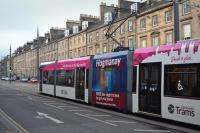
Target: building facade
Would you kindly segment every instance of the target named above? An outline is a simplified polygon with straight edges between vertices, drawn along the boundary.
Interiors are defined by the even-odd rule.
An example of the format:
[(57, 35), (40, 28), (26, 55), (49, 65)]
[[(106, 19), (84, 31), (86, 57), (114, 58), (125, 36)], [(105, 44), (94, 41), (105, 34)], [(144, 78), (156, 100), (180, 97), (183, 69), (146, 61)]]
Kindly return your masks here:
[[(100, 8), (100, 16), (96, 17), (89, 15), (81, 15), (79, 21), (70, 21), (66, 22), (66, 28), (64, 29), (54, 28), (50, 29), (50, 32), (45, 34), (45, 41), (40, 42), (39, 51), (39, 63), (58, 60), (62, 60), (68, 58), (74, 58), (88, 55), (92, 55), (110, 52), (120, 45), (120, 46), (127, 47), (131, 50), (138, 48), (156, 46), (163, 44), (169, 44), (174, 43), (174, 13), (173, 2), (168, 2), (164, 0), (148, 0), (142, 3), (138, 3), (122, 0), (118, 0), (118, 6), (110, 5), (106, 5), (105, 3), (101, 3)], [(189, 39), (200, 38), (200, 9), (197, 5), (199, 0), (182, 0), (179, 4), (179, 16), (175, 16), (175, 17), (179, 17), (180, 40)], [(37, 77), (37, 48), (34, 47), (16, 54), (13, 58), (13, 72), (20, 76), (24, 75), (30, 77)], [(109, 37), (105, 35), (110, 33), (113, 32)]]
[(7, 70), (7, 66), (8, 56), (4, 57), (0, 62), (0, 74), (1, 78), (3, 76), (8, 76)]

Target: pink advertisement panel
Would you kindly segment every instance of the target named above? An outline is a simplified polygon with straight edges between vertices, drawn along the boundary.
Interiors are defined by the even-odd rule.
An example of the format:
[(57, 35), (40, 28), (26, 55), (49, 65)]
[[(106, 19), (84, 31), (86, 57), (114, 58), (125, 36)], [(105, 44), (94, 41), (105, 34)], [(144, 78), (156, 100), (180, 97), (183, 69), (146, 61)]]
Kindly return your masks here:
[(169, 44), (161, 45), (156, 47), (144, 48), (136, 49), (133, 54), (133, 65), (137, 65), (147, 58), (153, 55), (155, 55), (161, 53), (168, 53), (169, 57), (170, 56), (170, 52), (173, 51), (178, 51), (179, 55), (180, 53), (182, 48), (186, 49), (185, 50), (184, 52), (188, 52), (190, 46), (193, 46), (193, 54), (194, 54), (198, 51), (200, 44), (200, 40), (198, 39), (199, 40), (194, 40), (182, 41), (175, 44)]
[(57, 61), (57, 64), (53, 63), (52, 63), (41, 68), (42, 70), (47, 71), (53, 71), (56, 67), (56, 70), (71, 70), (75, 69), (79, 67), (86, 67), (84, 68), (88, 69), (90, 65), (90, 58), (88, 55), (87, 57), (83, 57), (79, 58), (69, 59)]

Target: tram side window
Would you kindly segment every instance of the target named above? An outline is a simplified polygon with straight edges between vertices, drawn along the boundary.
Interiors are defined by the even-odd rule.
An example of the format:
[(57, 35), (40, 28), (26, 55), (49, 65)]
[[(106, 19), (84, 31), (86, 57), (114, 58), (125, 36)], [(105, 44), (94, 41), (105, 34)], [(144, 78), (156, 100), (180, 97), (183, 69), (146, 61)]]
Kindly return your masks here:
[(140, 80), (141, 84), (141, 93), (142, 93), (146, 92), (147, 88), (148, 78), (148, 68), (146, 65), (145, 67), (141, 67), (140, 70), (140, 76), (141, 80), (140, 78), (141, 82)]
[(54, 84), (54, 72), (52, 71), (44, 71), (43, 74), (43, 83), (46, 84)]
[(47, 71), (43, 71), (43, 79), (42, 77), (43, 81), (43, 84), (47, 84), (48, 82), (47, 83), (48, 79), (47, 81), (48, 77), (48, 72)]
[(61, 71), (57, 71), (57, 75), (56, 84), (57, 85), (65, 86), (66, 82), (65, 75), (66, 75), (66, 71), (64, 70), (59, 70)]
[(188, 97), (195, 98), (200, 98), (200, 79), (199, 74), (200, 76), (199, 64), (189, 64), (184, 65), (169, 65), (165, 66), (165, 89), (164, 91), (165, 95), (174, 96)]
[(132, 87), (132, 92), (136, 93), (137, 81), (137, 67), (133, 67), (133, 74)]
[(74, 81), (75, 71), (73, 70), (69, 71), (66, 71), (66, 86), (68, 86), (73, 87), (74, 85)]
[(70, 70), (65, 71), (67, 70), (60, 70), (62, 71), (57, 71), (57, 81), (56, 79), (57, 83), (56, 84), (61, 86), (65, 86), (72, 87), (74, 86), (74, 77), (75, 73), (74, 75), (74, 70), (68, 71)]

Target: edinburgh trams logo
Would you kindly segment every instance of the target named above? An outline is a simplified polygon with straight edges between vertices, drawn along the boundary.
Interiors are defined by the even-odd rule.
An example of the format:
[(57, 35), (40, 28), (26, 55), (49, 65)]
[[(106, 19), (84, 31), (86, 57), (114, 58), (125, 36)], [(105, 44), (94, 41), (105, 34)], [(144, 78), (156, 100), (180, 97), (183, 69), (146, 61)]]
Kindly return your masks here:
[(168, 111), (170, 114), (174, 114), (174, 113), (179, 115), (186, 116), (194, 117), (195, 115), (195, 109), (193, 107), (179, 106), (175, 106), (171, 104), (169, 104), (168, 107)]
[(175, 110), (173, 105), (171, 104), (169, 104), (168, 107), (169, 114), (170, 112), (171, 114), (174, 113), (174, 109)]

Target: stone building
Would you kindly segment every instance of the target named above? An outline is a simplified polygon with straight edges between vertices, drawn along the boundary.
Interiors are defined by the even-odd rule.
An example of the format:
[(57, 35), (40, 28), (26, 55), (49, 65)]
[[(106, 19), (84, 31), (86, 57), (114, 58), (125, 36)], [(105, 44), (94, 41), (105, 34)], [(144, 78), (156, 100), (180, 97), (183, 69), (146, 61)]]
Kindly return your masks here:
[[(147, 47), (156, 46), (161, 44), (174, 43), (174, 13), (173, 4), (174, 3), (161, 0), (159, 1), (152, 0), (148, 0), (146, 5), (144, 5), (141, 9), (141, 13), (137, 15), (137, 33), (137, 41), (138, 47)], [(179, 36), (180, 40), (199, 38), (200, 36), (200, 31), (196, 29), (200, 26), (199, 20), (200, 22), (200, 8), (194, 6), (199, 3), (198, 2), (197, 0), (181, 0), (179, 4), (179, 16), (175, 16), (175, 17), (179, 17), (179, 24), (180, 34)]]
[(3, 58), (0, 62), (0, 77), (4, 76), (8, 76), (7, 69), (7, 62), (9, 57), (7, 56)]
[(200, 29), (199, 31), (200, 23), (200, 4), (198, 0), (181, 0), (181, 4), (179, 6), (179, 11), (180, 33), (180, 40), (189, 39), (200, 38)]
[[(161, 44), (174, 43), (174, 17), (173, 2), (169, 2), (164, 0), (148, 0), (144, 2), (136, 2), (132, 1), (118, 0), (118, 6), (112, 5), (106, 5), (105, 3), (101, 3), (100, 8), (100, 16), (98, 17), (81, 14), (79, 21), (67, 20), (65, 28), (51, 28), (49, 33), (46, 33), (39, 48), (39, 62), (45, 62), (77, 57), (110, 52), (120, 45), (124, 47), (128, 47), (131, 51), (136, 48), (156, 46)], [(180, 40), (189, 39), (200, 38), (200, 10), (198, 0), (181, 0), (179, 3), (179, 16), (174, 16), (179, 18)], [(33, 43), (31, 49), (18, 48), (13, 60), (14, 60), (14, 72), (20, 75), (24, 75), (32, 77), (37, 75), (37, 48), (33, 40)], [(109, 37), (104, 35), (116, 31)], [(108, 29), (112, 21), (112, 25), (108, 31)]]

